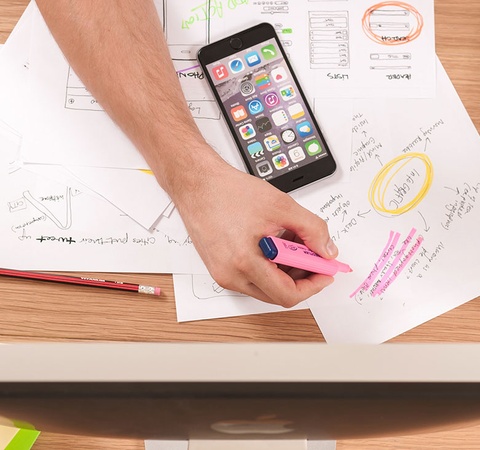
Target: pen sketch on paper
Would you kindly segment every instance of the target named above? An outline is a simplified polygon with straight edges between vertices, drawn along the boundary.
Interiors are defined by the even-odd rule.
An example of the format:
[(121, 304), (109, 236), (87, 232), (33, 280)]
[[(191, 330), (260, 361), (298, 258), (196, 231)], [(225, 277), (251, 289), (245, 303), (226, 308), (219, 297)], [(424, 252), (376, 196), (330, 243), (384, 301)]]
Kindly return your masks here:
[(367, 9), (362, 19), (362, 25), (364, 33), (374, 42), (382, 45), (391, 46), (403, 45), (417, 39), (421, 34), (424, 24), (423, 16), (415, 7), (410, 4), (399, 1), (385, 1), (374, 5)]
[[(346, 69), (350, 68), (350, 35), (349, 11), (309, 11), (309, 15), (310, 57), (310, 65), (311, 69)], [(343, 75), (348, 78), (347, 74)]]
[(65, 104), (65, 109), (100, 111), (104, 110), (93, 96), (86, 88), (80, 79), (69, 65), (68, 70), (66, 89)]
[(191, 277), (191, 283), (192, 293), (195, 298), (199, 300), (206, 300), (223, 297), (236, 298), (247, 297), (246, 295), (236, 292), (228, 290), (223, 288), (217, 283), (209, 276), (201, 275), (197, 275), (193, 274)]
[[(394, 1), (386, 1), (377, 4), (369, 8), (365, 13), (362, 19), (362, 25), (364, 32), (369, 39), (378, 44), (391, 47), (400, 46), (415, 41), (421, 35), (424, 25), (424, 20), (422, 14), (413, 6), (404, 2)], [(391, 51), (387, 52), (370, 53), (370, 58), (372, 62), (370, 70), (387, 70), (406, 71), (412, 69), (412, 54), (409, 52), (400, 52)], [(402, 78), (410, 80), (412, 76), (411, 72), (400, 74), (389, 74), (387, 79), (397, 79)]]
[[(36, 209), (52, 222), (55, 226), (61, 230), (68, 230), (72, 224), (72, 207), (71, 203), (72, 197), (72, 187), (67, 187), (64, 195), (50, 195), (36, 199), (28, 190), (23, 193), (23, 197)], [(48, 202), (61, 202), (62, 200), (65, 203), (64, 208), (65, 208), (64, 215), (65, 219), (63, 223), (51, 209), (47, 205)], [(76, 191), (77, 194), (81, 192)]]
[[(327, 342), (354, 342), (377, 343), (382, 342), (474, 298), (478, 293), (478, 223), (480, 211), (480, 177), (476, 168), (480, 162), (480, 138), (443, 69), (439, 63), (437, 98), (429, 100), (373, 100), (356, 102), (352, 130), (352, 158), (350, 167), (351, 187), (334, 186), (325, 196), (303, 203), (326, 220), (332, 237), (341, 250), (341, 258), (351, 265), (353, 273), (330, 286), (326, 291), (309, 300), (309, 306)], [(452, 155), (452, 148), (459, 152)]]

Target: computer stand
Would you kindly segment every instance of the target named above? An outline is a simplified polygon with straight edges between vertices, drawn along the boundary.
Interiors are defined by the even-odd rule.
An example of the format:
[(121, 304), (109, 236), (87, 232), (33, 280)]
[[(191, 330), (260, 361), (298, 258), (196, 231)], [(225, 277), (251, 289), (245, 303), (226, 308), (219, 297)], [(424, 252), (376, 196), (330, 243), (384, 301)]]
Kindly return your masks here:
[(181, 441), (145, 441), (145, 449), (148, 450), (336, 450), (336, 441), (321, 441), (291, 440), (283, 439), (247, 440), (238, 439), (234, 440), (203, 440)]

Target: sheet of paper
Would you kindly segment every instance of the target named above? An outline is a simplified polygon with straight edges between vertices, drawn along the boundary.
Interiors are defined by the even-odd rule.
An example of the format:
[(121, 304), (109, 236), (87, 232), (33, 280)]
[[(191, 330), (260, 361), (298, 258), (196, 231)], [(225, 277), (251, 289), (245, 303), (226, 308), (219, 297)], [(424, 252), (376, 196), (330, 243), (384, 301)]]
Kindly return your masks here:
[(182, 27), (185, 34), (191, 30), (203, 29), (208, 18), (210, 42), (219, 39), (261, 22), (269, 22), (274, 26), (309, 97), (346, 98), (379, 98), (390, 97), (433, 98), (435, 91), (435, 49), (433, 0), (413, 0), (406, 2), (374, 2), (370, 0), (289, 0), (279, 3), (257, 2), (216, 2), (210, 8), (209, 18), (199, 6), (188, 9), (190, 5), (184, 4), (183, 22), (177, 22), (177, 27)]
[[(30, 77), (28, 124), (22, 144), (22, 158), (26, 163), (61, 164), (67, 166), (86, 166), (116, 168), (145, 168), (146, 164), (132, 145), (109, 119), (70, 68), (47, 28), (38, 10), (34, 10), (32, 54), (29, 73)], [(190, 10), (196, 2), (169, 3), (167, 8), (166, 1), (156, 1), (165, 30), (177, 73), (189, 107), (196, 122), (206, 139), (228, 162), (241, 170), (245, 168), (201, 70), (192, 55), (205, 41), (203, 29), (190, 30), (185, 34), (181, 27), (177, 28), (184, 9), (189, 5)], [(340, 167), (349, 163), (349, 153), (342, 150), (336, 152), (337, 141), (342, 149), (350, 146), (349, 136), (346, 130), (350, 130), (349, 105), (343, 108), (339, 102), (331, 102), (328, 108), (321, 107), (320, 124), (329, 142), (334, 142), (332, 148)], [(100, 188), (92, 187), (107, 198)]]
[[(218, 285), (210, 275), (190, 275), (174, 274), (174, 283), (177, 320), (182, 322), (227, 317), (264, 313), (286, 311), (281, 307), (265, 303), (248, 296), (224, 289)], [(307, 302), (303, 302), (292, 309), (304, 309), (308, 308)]]
[(148, 169), (148, 165), (133, 145), (99, 106), (95, 100), (90, 97), (74, 73), (70, 70), (67, 62), (50, 33), (37, 7), (33, 11), (33, 23), (29, 77), (29, 90), (27, 114), (22, 146), (22, 157), (25, 162), (119, 168)]
[(71, 166), (66, 168), (70, 173), (91, 189), (96, 192), (146, 229), (150, 229), (163, 213), (171, 202), (168, 195), (158, 184), (153, 174), (148, 171), (125, 169), (115, 169), (75, 166)]
[(0, 241), (0, 267), (29, 270), (173, 273), (207, 273), (206, 268), (189, 240), (177, 241), (155, 229), (148, 231), (122, 213), (115, 207), (97, 195), (92, 195), (78, 189), (76, 184), (65, 184), (60, 182), (62, 174), (55, 174), (43, 177), (19, 166), (9, 164), (15, 154), (18, 142), (0, 133)]
[(23, 129), (25, 112), (24, 107), (26, 99), (26, 84), (28, 73), (30, 42), (33, 6), (29, 4), (19, 21), (7, 40), (5, 46), (0, 54), (0, 119), (7, 124), (11, 129), (20, 134)]
[(436, 100), (418, 100), (358, 101), (355, 105), (351, 185), (336, 186), (328, 192), (312, 192), (301, 199), (304, 204), (327, 221), (330, 231), (340, 250), (339, 259), (351, 265), (353, 273), (336, 275), (336, 283), (308, 301), (311, 310), (327, 341), (331, 343), (381, 343), (476, 297), (480, 289), (478, 252), (480, 248), (478, 225), (480, 221), (480, 138), (445, 72), (439, 62), (437, 96)]

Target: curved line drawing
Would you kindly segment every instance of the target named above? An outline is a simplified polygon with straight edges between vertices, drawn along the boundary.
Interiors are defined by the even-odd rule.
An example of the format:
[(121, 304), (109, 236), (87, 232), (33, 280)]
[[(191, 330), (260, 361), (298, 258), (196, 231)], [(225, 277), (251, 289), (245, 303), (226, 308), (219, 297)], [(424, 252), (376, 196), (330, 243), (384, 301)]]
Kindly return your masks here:
[(62, 224), (52, 212), (43, 204), (33, 197), (31, 193), (28, 190), (23, 193), (24, 198), (34, 207), (43, 214), (55, 224), (58, 228), (62, 230), (66, 230), (70, 228), (72, 224), (72, 209), (71, 204), (72, 188), (67, 186), (65, 200), (66, 198), (65, 213), (65, 224)]
[[(433, 182), (433, 166), (429, 157), (423, 153), (410, 153), (403, 154), (395, 158), (385, 165), (372, 182), (368, 194), (369, 201), (373, 207), (377, 212), (397, 216), (405, 213), (416, 207), (423, 199), (427, 194)], [(420, 161), (425, 165), (425, 173), (423, 183), (421, 187), (414, 197), (404, 205), (400, 207), (398, 205), (394, 208), (386, 207), (386, 197), (387, 191), (397, 175), (410, 163)]]
[(221, 287), (209, 276), (191, 274), (191, 282), (192, 292), (195, 297), (199, 300), (209, 300), (218, 298), (223, 297), (244, 298), (249, 296), (232, 291), (228, 290)]
[[(393, 0), (381, 2), (372, 6), (366, 10), (362, 19), (362, 27), (365, 33), (370, 39), (379, 44), (389, 46), (402, 45), (413, 41), (419, 37), (422, 32), (424, 24), (424, 18), (417, 9), (408, 3)], [(384, 34), (379, 34), (383, 31), (398, 32), (399, 36), (391, 37)], [(372, 22), (372, 16), (382, 17), (383, 21)], [(397, 17), (408, 19), (401, 23)]]

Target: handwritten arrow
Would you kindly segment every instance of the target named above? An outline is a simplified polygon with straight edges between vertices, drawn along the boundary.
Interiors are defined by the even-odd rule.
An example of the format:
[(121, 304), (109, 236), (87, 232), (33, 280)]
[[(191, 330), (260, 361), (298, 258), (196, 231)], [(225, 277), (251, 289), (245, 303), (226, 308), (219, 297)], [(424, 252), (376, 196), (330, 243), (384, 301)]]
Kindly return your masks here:
[(419, 215), (420, 215), (424, 222), (424, 231), (427, 232), (431, 229), (430, 228), (427, 223), (426, 220), (420, 211), (418, 211)]
[(375, 157), (378, 161), (383, 168), (383, 163), (381, 162), (380, 157), (379, 155), (375, 155)]
[(430, 138), (426, 138), (425, 146), (424, 148), (424, 152), (428, 151), (427, 150), (427, 145), (431, 142)]
[(362, 214), (359, 210), (357, 213), (357, 216), (361, 218), (365, 219), (365, 216), (371, 212), (371, 210), (369, 210), (367, 211), (363, 213)]
[(458, 196), (460, 193), (458, 186), (457, 188), (453, 188), (446, 186), (443, 187), (446, 189), (454, 191)]
[(345, 218), (347, 215), (347, 211), (343, 211), (342, 223), (344, 223), (345, 219)]

